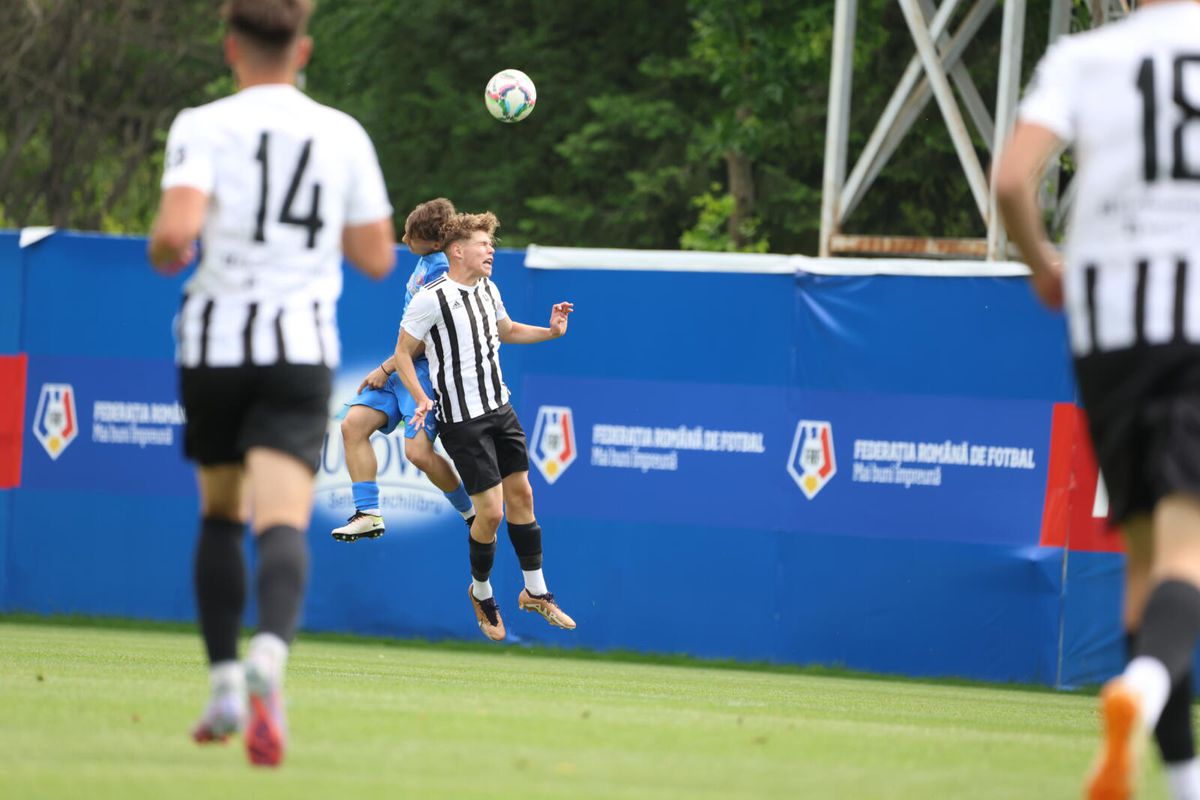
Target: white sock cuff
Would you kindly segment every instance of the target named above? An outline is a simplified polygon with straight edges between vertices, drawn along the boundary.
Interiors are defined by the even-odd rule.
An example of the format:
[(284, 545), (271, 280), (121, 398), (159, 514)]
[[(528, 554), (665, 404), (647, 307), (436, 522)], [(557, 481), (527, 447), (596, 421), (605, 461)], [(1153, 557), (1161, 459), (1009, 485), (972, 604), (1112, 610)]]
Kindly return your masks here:
[(234, 660), (213, 663), (210, 668), (210, 684), (213, 695), (224, 694), (243, 691), (245, 683), (243, 664)]
[(543, 570), (540, 568), (536, 570), (523, 570), (526, 591), (532, 594), (539, 595), (547, 594), (548, 590), (543, 574)]
[(1171, 800), (1200, 800), (1200, 761), (1194, 757), (1186, 762), (1170, 763), (1165, 765), (1165, 771)]
[(281, 681), (289, 650), (287, 643), (275, 634), (267, 632), (261, 632), (254, 635), (250, 640), (247, 659), (260, 669), (265, 671), (270, 678)]
[(472, 589), (473, 595), (476, 600), (486, 600), (494, 596), (493, 590), (489, 580), (485, 581), (480, 581), (472, 579), (473, 584)]
[(1138, 656), (1131, 661), (1126, 668), (1123, 675), (1125, 681), (1142, 699), (1142, 716), (1144, 725), (1149, 731), (1153, 731), (1167, 701), (1171, 687), (1170, 675), (1166, 667), (1161, 661), (1149, 656)]

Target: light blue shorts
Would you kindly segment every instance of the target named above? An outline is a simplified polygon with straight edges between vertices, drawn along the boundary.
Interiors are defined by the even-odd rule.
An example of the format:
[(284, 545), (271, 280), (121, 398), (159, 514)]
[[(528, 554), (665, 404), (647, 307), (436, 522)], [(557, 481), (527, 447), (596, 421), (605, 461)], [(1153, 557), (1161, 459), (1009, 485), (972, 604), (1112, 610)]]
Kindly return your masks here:
[[(367, 388), (347, 404), (347, 411), (350, 406), (363, 405), (383, 412), (387, 417), (387, 423), (378, 429), (385, 435), (389, 434), (405, 420), (412, 416), (416, 408), (416, 402), (400, 381), (398, 375), (392, 373), (385, 386), (379, 389)], [(435, 397), (429, 373), (429, 365), (427, 360), (423, 358), (414, 362), (418, 379), (427, 396)], [(435, 412), (426, 415), (423, 427), (432, 443), (437, 437), (437, 421)], [(404, 425), (405, 438), (413, 439), (418, 431), (415, 427)]]

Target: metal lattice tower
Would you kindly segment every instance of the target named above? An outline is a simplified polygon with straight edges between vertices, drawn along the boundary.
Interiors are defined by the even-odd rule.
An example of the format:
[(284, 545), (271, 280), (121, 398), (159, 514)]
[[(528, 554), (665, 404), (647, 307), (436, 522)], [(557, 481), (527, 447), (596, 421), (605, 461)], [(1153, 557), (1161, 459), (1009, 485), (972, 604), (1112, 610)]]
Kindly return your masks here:
[[(962, 61), (964, 52), (999, 3), (993, 0), (944, 0), (935, 9), (933, 0), (897, 0), (916, 49), (852, 169), (847, 173), (853, 56), (858, 0), (837, 0), (835, 12), (821, 217), (820, 256), (840, 254), (882, 254), (1004, 259), (1008, 246), (998, 218), (995, 199), (966, 124), (968, 118), (994, 161), (1012, 125), (1019, 93), (1027, 0), (1004, 0), (997, 97), (990, 111)], [(931, 100), (935, 100), (948, 130), (974, 202), (987, 231), (987, 239), (843, 234), (842, 227), (871, 187), (903, 139)], [(1048, 44), (1070, 30), (1072, 0), (1051, 0)], [(1129, 0), (1088, 0), (1092, 20), (1102, 22), (1127, 14)], [(1070, 201), (1069, 189), (1054, 212), (1059, 220)], [(967, 8), (954, 31), (949, 28), (960, 8)], [(1054, 196), (1044, 197), (1053, 206)]]

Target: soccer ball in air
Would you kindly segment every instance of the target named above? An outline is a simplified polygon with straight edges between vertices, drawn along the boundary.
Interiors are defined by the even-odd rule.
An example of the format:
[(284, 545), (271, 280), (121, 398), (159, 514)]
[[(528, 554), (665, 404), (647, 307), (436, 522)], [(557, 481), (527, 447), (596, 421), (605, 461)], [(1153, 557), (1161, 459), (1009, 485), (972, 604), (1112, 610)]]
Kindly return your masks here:
[(536, 103), (536, 89), (533, 82), (524, 72), (514, 69), (505, 69), (493, 76), (488, 83), (485, 90), (485, 104), (490, 114), (498, 120), (508, 123), (520, 122), (531, 114)]

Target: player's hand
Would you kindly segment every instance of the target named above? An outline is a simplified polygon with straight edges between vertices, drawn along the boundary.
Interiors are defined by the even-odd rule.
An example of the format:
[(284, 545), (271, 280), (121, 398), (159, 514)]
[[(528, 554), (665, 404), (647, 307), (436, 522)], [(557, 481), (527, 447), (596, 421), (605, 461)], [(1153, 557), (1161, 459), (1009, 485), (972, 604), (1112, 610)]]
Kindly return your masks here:
[(1047, 244), (1043, 248), (1042, 257), (1039, 264), (1035, 266), (1031, 265), (1032, 274), (1031, 279), (1032, 288), (1042, 303), (1049, 308), (1059, 311), (1063, 306), (1063, 263), (1061, 255), (1051, 245)]
[(381, 366), (371, 371), (360, 384), (356, 393), (361, 394), (365, 388), (379, 389), (385, 386), (389, 378), (389, 374), (384, 372)]
[(573, 303), (567, 302), (561, 302), (552, 306), (552, 310), (549, 326), (554, 337), (560, 337), (566, 333), (568, 322), (568, 317), (573, 311)]
[(181, 254), (178, 259), (167, 264), (157, 267), (157, 270), (162, 274), (168, 276), (173, 276), (184, 270), (194, 259), (196, 255), (196, 248), (194, 243), (190, 243)]
[(434, 404), (432, 400), (427, 397), (417, 402), (415, 411), (409, 419), (408, 424), (415, 429), (419, 429), (424, 422), (427, 415), (433, 413), (434, 409)]

